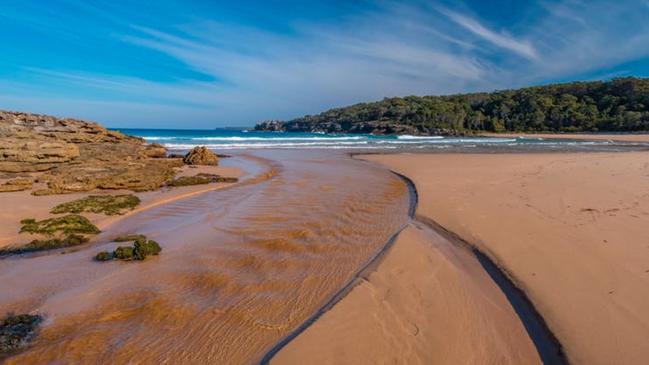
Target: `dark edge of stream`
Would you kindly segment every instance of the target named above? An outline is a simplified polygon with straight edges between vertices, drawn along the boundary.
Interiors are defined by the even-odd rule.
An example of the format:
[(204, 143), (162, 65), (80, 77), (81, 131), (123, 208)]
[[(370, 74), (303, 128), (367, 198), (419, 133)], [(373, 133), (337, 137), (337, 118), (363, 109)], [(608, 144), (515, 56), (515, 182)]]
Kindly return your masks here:
[[(382, 248), (365, 262), (356, 272), (347, 283), (328, 300), (311, 316), (303, 323), (279, 341), (269, 350), (264, 355), (259, 363), (263, 365), (267, 365), (276, 354), (292, 340), (303, 332), (324, 314), (332, 308), (359, 284), (364, 276), (375, 269), (381, 261), (387, 251), (391, 248), (399, 234), (407, 227), (410, 222), (408, 222), (389, 238)], [(408, 214), (411, 221), (414, 217), (418, 200), (417, 192), (414, 185), (409, 179), (402, 175), (394, 173), (404, 181), (407, 186), (409, 194), (409, 203)]]
[(415, 220), (434, 230), (452, 243), (464, 249), (470, 250), (487, 273), (504, 294), (519, 318), (536, 349), (543, 364), (548, 365), (565, 365), (569, 363), (561, 344), (524, 291), (517, 286), (511, 278), (510, 274), (490, 259), (488, 255), (453, 232), (447, 229), (436, 222), (428, 218), (417, 216)]
[[(523, 291), (511, 280), (510, 275), (475, 246), (466, 241), (456, 234), (440, 225), (433, 220), (415, 215), (418, 202), (418, 194), (414, 182), (408, 177), (391, 170), (391, 172), (400, 178), (407, 186), (409, 193), (409, 206), (408, 213), (411, 221), (415, 220), (427, 226), (443, 236), (451, 242), (471, 251), (483, 268), (504, 294), (521, 321), (536, 349), (543, 364), (548, 365), (564, 365), (569, 363), (562, 346), (534, 305)], [(269, 350), (265, 353), (259, 363), (263, 365), (267, 365), (277, 353), (291, 341), (303, 332), (347, 295), (360, 281), (368, 272), (373, 271), (381, 261), (387, 251), (391, 248), (399, 234), (407, 227), (408, 223), (389, 238), (385, 245), (362, 266), (343, 287), (328, 300), (311, 316), (303, 323), (279, 341)]]

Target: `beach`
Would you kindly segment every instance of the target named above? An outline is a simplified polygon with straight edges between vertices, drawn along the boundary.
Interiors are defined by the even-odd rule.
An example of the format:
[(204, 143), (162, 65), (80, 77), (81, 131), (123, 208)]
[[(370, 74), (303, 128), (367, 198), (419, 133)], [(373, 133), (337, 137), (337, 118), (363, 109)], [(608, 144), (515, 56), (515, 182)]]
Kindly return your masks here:
[(379, 163), (412, 179), (417, 187), (420, 201), (417, 215), (433, 220), (443, 227), (455, 233), (487, 255), (506, 272), (515, 284), (525, 292), (562, 345), (570, 362), (578, 364), (641, 363), (649, 356), (649, 346), (646, 341), (649, 335), (649, 313), (645, 310), (649, 304), (649, 232), (645, 229), (649, 218), (649, 196), (646, 191), (649, 174), (646, 152), (625, 153), (507, 154), (415, 154), (369, 155), (361, 158)]
[[(0, 193), (1, 213), (0, 246), (23, 244), (36, 237), (19, 231), (24, 218), (46, 219), (55, 205), (95, 194), (135, 194), (141, 204), (118, 215), (83, 213), (101, 231), (81, 246), (1, 257), (0, 279), (13, 289), (0, 292), (1, 313), (37, 313), (45, 320), (28, 348), (4, 360), (10, 364), (63, 362), (88, 363), (233, 363), (312, 364), (436, 363), (443, 364), (636, 363), (648, 356), (646, 316), (649, 249), (646, 229), (649, 198), (644, 189), (649, 175), (646, 147), (613, 142), (599, 143), (498, 138), (374, 138), (376, 145), (397, 143), (419, 153), (379, 149), (379, 154), (351, 155), (347, 149), (365, 142), (345, 137), (325, 137), (338, 148), (294, 149), (292, 137), (274, 136), (285, 148), (250, 148), (221, 158), (218, 166), (190, 165), (158, 154), (159, 147), (128, 142), (156, 156), (137, 159), (140, 164), (176, 164), (173, 179), (211, 174), (239, 180), (180, 187), (163, 186), (147, 193), (119, 189), (36, 196), (27, 191)], [(160, 243), (162, 254), (141, 262), (99, 262), (93, 259), (98, 252), (116, 250), (118, 236), (141, 234)], [(37, 177), (31, 190), (50, 188)], [(222, 136), (224, 145), (241, 136)], [(259, 136), (253, 136), (251, 147), (260, 145)], [(317, 135), (296, 137), (320, 141)]]

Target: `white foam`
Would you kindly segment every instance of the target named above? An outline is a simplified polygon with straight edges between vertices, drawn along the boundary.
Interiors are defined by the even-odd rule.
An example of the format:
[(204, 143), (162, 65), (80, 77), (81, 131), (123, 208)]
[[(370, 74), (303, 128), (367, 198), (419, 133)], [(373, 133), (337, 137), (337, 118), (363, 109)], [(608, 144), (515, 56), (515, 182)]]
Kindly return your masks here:
[(360, 140), (364, 138), (360, 136), (330, 137), (240, 137), (235, 136), (231, 137), (194, 137), (189, 139), (192, 140), (219, 141), (330, 141), (353, 140)]
[(438, 139), (442, 139), (445, 137), (441, 136), (421, 136), (405, 135), (401, 135), (396, 137), (398, 138), (396, 139), (403, 140), (419, 140)]

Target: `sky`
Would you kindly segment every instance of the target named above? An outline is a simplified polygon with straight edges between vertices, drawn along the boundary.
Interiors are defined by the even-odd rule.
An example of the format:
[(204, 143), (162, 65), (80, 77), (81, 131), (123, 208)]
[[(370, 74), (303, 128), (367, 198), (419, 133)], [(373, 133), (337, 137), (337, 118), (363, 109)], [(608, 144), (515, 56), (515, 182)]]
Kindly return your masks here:
[(430, 95), (493, 90), (566, 81), (606, 79), (628, 76), (649, 77), (649, 0), (584, 1), (578, 0), (533, 1), (515, 0), (485, 1), (317, 1), (272, 0), (260, 1), (183, 1), (3, 0), (0, 11), (0, 109), (24, 111), (94, 120), (110, 127), (157, 128), (211, 128), (227, 126), (250, 126), (261, 120), (293, 118), (337, 107), (395, 96)]

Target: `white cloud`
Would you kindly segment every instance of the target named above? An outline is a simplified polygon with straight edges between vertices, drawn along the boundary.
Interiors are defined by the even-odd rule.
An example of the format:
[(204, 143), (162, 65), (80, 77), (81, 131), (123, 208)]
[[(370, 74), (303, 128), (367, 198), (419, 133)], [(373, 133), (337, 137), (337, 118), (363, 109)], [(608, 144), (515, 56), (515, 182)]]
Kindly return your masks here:
[(487, 28), (474, 19), (456, 12), (443, 8), (439, 10), (450, 18), (453, 21), (476, 35), (499, 47), (506, 49), (529, 59), (537, 59), (538, 57), (536, 50), (529, 41), (524, 41), (518, 40), (505, 33), (497, 33)]

